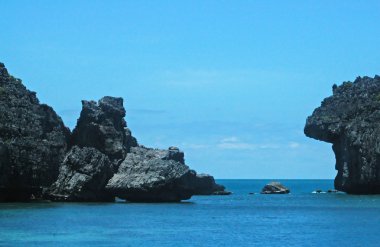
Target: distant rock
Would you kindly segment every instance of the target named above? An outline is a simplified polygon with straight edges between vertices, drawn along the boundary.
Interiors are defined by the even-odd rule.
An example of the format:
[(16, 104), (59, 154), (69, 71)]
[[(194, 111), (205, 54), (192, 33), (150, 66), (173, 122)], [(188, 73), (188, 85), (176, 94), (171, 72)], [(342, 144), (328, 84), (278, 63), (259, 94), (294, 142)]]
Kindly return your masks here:
[(261, 192), (261, 194), (286, 194), (290, 193), (290, 190), (281, 184), (282, 183), (276, 182), (272, 182), (266, 185), (265, 185)]
[(131, 134), (130, 130), (126, 128), (126, 123), (124, 119), (126, 113), (123, 104), (123, 98), (108, 97), (104, 97), (97, 102), (93, 101), (82, 101), (82, 109), (80, 117), (74, 130), (71, 137), (71, 144), (81, 147), (93, 147), (105, 154), (111, 159), (124, 159), (130, 148), (137, 145), (137, 141)]
[(326, 192), (331, 193), (338, 193), (338, 190), (332, 189), (330, 189)]
[(114, 201), (114, 197), (105, 191), (105, 186), (113, 174), (111, 163), (107, 156), (94, 148), (91, 148), (74, 146), (66, 156), (60, 170), (59, 176), (57, 180), (45, 193), (45, 198), (54, 201), (72, 201), (76, 202), (80, 201), (84, 201), (88, 202), (93, 201)]
[(319, 140), (332, 143), (336, 159), (336, 163), (335, 167), (338, 172), (334, 184), (336, 189), (342, 191), (353, 194), (380, 194), (380, 82), (380, 76), (375, 76), (374, 78), (366, 77), (359, 77), (353, 82), (344, 82), (342, 85), (333, 87), (333, 95), (323, 100), (320, 107), (314, 110), (313, 114), (307, 119), (304, 131), (307, 136)]
[(197, 174), (195, 182), (195, 195), (227, 195), (231, 194), (231, 192), (225, 191), (225, 187), (222, 185), (217, 184), (214, 179), (214, 177), (208, 174)]
[(311, 193), (316, 194), (327, 193), (320, 189), (318, 189), (316, 190)]
[(40, 194), (43, 186), (48, 186), (55, 181), (58, 175), (59, 166), (63, 159), (67, 150), (70, 133), (69, 129), (64, 125), (61, 119), (50, 106), (44, 104), (40, 104), (35, 92), (28, 91), (20, 80), (8, 74), (4, 64), (0, 63), (0, 173), (0, 201), (26, 201), (30, 199), (33, 194)]
[(231, 195), (232, 193), (233, 192), (222, 190), (218, 190), (220, 191), (216, 191), (211, 194), (212, 195), (221, 195), (222, 196), (227, 195)]
[(196, 173), (184, 164), (183, 153), (176, 148), (170, 148), (167, 150), (152, 149), (141, 146), (137, 147), (132, 147), (125, 159), (121, 164), (117, 172), (107, 184), (106, 189), (113, 195), (131, 202), (175, 202), (188, 199), (194, 194), (195, 186)]

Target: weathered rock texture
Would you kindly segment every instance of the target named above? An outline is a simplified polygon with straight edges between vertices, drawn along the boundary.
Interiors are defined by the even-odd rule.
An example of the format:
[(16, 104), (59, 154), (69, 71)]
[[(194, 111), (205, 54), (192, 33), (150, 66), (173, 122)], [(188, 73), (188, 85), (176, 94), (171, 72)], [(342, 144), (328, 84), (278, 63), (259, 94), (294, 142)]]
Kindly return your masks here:
[(67, 155), (61, 167), (59, 176), (56, 182), (45, 192), (46, 198), (55, 201), (114, 201), (114, 197), (105, 191), (105, 186), (113, 174), (113, 171), (111, 163), (107, 156), (94, 148), (90, 148), (86, 147), (82, 148), (74, 146)]
[(122, 98), (108, 97), (104, 97), (97, 103), (94, 101), (82, 101), (82, 111), (79, 119), (71, 137), (71, 144), (75, 145), (67, 155), (61, 167), (58, 179), (44, 194), (45, 198), (57, 201), (113, 201), (115, 196), (105, 191), (105, 187), (108, 181), (117, 170), (119, 165), (131, 148), (138, 145), (136, 140), (132, 135), (130, 130), (126, 128), (125, 115), (125, 111)]
[(123, 98), (107, 97), (103, 97), (98, 103), (94, 101), (82, 101), (82, 109), (80, 117), (74, 130), (71, 139), (71, 144), (80, 146), (81, 147), (93, 147), (99, 150), (110, 158), (113, 159), (124, 159), (131, 146), (136, 146), (137, 142), (135, 138), (133, 138), (130, 132), (126, 127), (126, 122), (124, 119), (126, 112), (123, 106)]
[(40, 194), (42, 186), (48, 186), (57, 179), (59, 166), (63, 159), (67, 148), (70, 133), (69, 129), (65, 127), (60, 117), (56, 114), (52, 108), (44, 104), (40, 104), (35, 93), (28, 90), (22, 85), (21, 80), (15, 78), (9, 75), (4, 65), (0, 62), (0, 173), (0, 201), (13, 201), (28, 200), (32, 194)]
[(225, 192), (225, 187), (216, 183), (214, 177), (208, 174), (197, 174), (195, 182), (195, 195), (226, 195), (231, 194), (230, 192), (226, 191)]
[(353, 82), (345, 82), (340, 86), (333, 85), (333, 95), (323, 100), (321, 106), (314, 111), (312, 115), (308, 117), (304, 131), (307, 136), (333, 144), (333, 150), (335, 154), (337, 175), (335, 179), (335, 188), (341, 191), (354, 194), (376, 194), (380, 193), (380, 76), (375, 76), (374, 78), (366, 77), (359, 77)]
[(265, 185), (261, 192), (261, 194), (286, 194), (290, 193), (290, 190), (280, 183), (278, 182), (272, 182), (266, 185)]
[(160, 201), (174, 202), (188, 199), (195, 193), (195, 183), (196, 173), (184, 164), (183, 153), (176, 148), (172, 147), (167, 150), (150, 149), (141, 146), (139, 147), (132, 147), (126, 158), (121, 164), (118, 171), (107, 184), (106, 188), (113, 194), (118, 197), (134, 202), (162, 202)]

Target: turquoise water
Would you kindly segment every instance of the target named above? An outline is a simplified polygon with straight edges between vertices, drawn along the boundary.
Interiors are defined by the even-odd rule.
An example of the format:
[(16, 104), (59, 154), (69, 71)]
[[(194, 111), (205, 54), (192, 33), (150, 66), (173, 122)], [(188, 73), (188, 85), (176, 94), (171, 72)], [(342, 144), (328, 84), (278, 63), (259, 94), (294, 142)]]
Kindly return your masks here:
[(45, 203), (23, 204), (0, 204), (0, 246), (346, 246), (380, 246), (380, 196), (354, 196), (343, 194), (312, 194), (311, 190), (320, 189), (326, 190), (333, 187), (333, 180), (278, 180), (291, 189), (292, 193), (287, 195), (249, 195), (248, 192), (259, 192), (268, 180), (218, 180), (235, 194), (228, 196), (195, 196), (188, 202), (169, 204), (141, 204), (120, 202), (116, 203)]

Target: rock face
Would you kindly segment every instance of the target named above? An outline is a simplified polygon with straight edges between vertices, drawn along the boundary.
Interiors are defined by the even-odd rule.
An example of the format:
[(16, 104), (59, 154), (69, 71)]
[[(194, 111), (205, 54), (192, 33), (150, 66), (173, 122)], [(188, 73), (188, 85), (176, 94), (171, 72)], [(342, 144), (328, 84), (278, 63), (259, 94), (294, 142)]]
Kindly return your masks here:
[(65, 127), (60, 117), (56, 114), (52, 108), (44, 104), (40, 104), (35, 93), (28, 90), (23, 86), (21, 81), (8, 74), (4, 64), (0, 63), (0, 172), (0, 201), (24, 201), (29, 199), (31, 195), (41, 193), (41, 186), (48, 186), (56, 180), (58, 174), (59, 166), (63, 159), (67, 149), (70, 133), (69, 129)]
[(375, 76), (374, 78), (366, 77), (359, 77), (353, 82), (345, 82), (340, 86), (333, 85), (333, 95), (323, 100), (321, 106), (314, 111), (312, 115), (308, 117), (304, 131), (307, 136), (319, 140), (332, 143), (336, 159), (336, 165), (335, 167), (338, 172), (335, 181), (335, 188), (341, 191), (354, 194), (376, 194), (380, 193), (380, 76)]
[(141, 146), (139, 147), (132, 147), (126, 158), (121, 164), (118, 171), (107, 184), (106, 188), (109, 192), (118, 197), (133, 202), (175, 202), (188, 199), (194, 194), (195, 186), (196, 173), (184, 164), (183, 153), (176, 148), (172, 147), (167, 150), (150, 149)]
[(95, 201), (114, 201), (114, 197), (105, 191), (105, 187), (108, 181), (113, 176), (113, 171), (111, 163), (107, 156), (94, 148), (90, 148), (86, 147), (82, 148), (74, 146), (67, 155), (61, 167), (59, 176), (56, 182), (45, 192), (46, 198), (55, 201), (88, 201), (86, 202)]
[(71, 144), (81, 147), (94, 147), (112, 159), (124, 159), (131, 146), (137, 146), (137, 141), (130, 133), (129, 129), (126, 129), (126, 123), (124, 119), (126, 112), (123, 106), (123, 98), (107, 97), (103, 97), (98, 103), (94, 101), (82, 101), (82, 109), (80, 117), (74, 130), (71, 139)]
[(276, 182), (272, 182), (266, 185), (265, 185), (261, 192), (261, 194), (286, 194), (290, 193), (290, 190), (281, 184), (282, 183)]
[(225, 187), (222, 185), (217, 184), (214, 179), (214, 177), (208, 174), (197, 174), (195, 182), (195, 195), (226, 195), (231, 194), (230, 192), (226, 191), (225, 192)]

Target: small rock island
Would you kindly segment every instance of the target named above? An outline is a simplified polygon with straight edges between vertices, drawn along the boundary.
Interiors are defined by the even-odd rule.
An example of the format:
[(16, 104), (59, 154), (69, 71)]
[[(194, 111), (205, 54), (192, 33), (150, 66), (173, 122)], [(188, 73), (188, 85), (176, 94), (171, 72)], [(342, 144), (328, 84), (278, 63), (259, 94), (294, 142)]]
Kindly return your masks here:
[(267, 184), (262, 188), (261, 194), (289, 194), (290, 192), (290, 190), (286, 187), (280, 183), (278, 182), (271, 182)]
[(40, 103), (35, 93), (26, 89), (21, 80), (10, 75), (4, 65), (0, 62), (0, 202), (19, 201), (28, 201), (37, 198), (55, 201), (88, 202), (112, 202), (116, 197), (135, 202), (176, 202), (188, 199), (193, 195), (226, 194), (224, 186), (216, 184), (212, 176), (197, 173), (185, 164), (184, 153), (175, 147), (171, 147), (166, 150), (148, 148), (139, 144), (128, 128), (124, 118), (126, 114), (123, 104), (123, 99), (114, 97), (104, 97), (97, 102), (93, 101), (82, 101), (82, 110), (76, 126), (72, 132), (64, 124), (62, 120), (50, 106)]
[(341, 86), (333, 85), (333, 95), (323, 100), (320, 107), (314, 110), (313, 114), (307, 118), (306, 124), (304, 130), (306, 136), (319, 140), (332, 143), (332, 148), (335, 154), (336, 162), (335, 168), (338, 172), (334, 182), (335, 187), (337, 190), (346, 192), (352, 194), (380, 194), (380, 76), (375, 76), (374, 78), (366, 77), (359, 77), (353, 82), (343, 82)]

